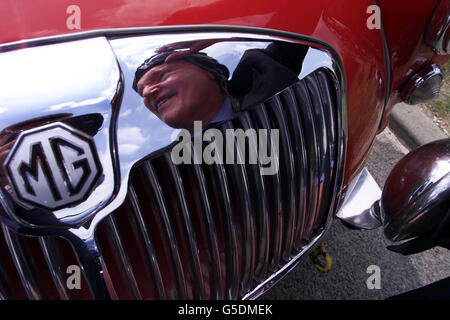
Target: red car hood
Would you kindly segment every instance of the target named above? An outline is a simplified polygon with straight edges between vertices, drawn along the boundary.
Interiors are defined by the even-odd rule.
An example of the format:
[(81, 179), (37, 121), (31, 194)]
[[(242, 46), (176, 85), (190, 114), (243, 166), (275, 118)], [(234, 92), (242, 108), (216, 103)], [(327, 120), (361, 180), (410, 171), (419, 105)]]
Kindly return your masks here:
[[(99, 29), (189, 24), (219, 24), (253, 26), (277, 29), (296, 32), (292, 21), (296, 21), (298, 26), (298, 19), (293, 19), (294, 15), (298, 16), (301, 11), (303, 16), (309, 18), (301, 22), (304, 32), (312, 32), (321, 14), (321, 10), (331, 1), (326, 1), (322, 4), (315, 3), (312, 7), (308, 1), (293, 4), (292, 1), (246, 1), (245, 6), (237, 5), (237, 1), (221, 0), (117, 0), (99, 1), (77, 0), (40, 1), (32, 0), (2, 0), (0, 6), (0, 43), (6, 43), (26, 39)], [(77, 5), (80, 9), (80, 29), (68, 29), (67, 22), (73, 12), (67, 9), (72, 5)], [(285, 10), (287, 7), (294, 10)]]

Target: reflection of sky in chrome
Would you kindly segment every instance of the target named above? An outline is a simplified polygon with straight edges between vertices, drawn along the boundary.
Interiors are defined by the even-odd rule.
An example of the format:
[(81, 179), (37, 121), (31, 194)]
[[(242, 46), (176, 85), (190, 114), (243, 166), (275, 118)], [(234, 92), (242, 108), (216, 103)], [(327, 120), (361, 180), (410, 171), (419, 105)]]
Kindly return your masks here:
[(302, 64), (302, 69), (300, 73), (299, 78), (302, 79), (306, 76), (314, 71), (319, 68), (325, 66), (329, 68), (332, 68), (332, 64), (330, 60), (329, 56), (326, 52), (315, 49), (313, 49), (309, 48), (305, 58), (304, 61), (305, 61), (303, 65)]
[[(114, 62), (114, 57), (107, 42), (103, 37), (23, 49), (0, 54), (0, 106), (0, 129), (27, 119), (64, 112), (75, 113), (87, 113), (98, 105), (111, 100), (116, 91), (118, 70)], [(110, 112), (110, 107), (104, 111)]]
[[(171, 137), (174, 132), (179, 130), (170, 127), (160, 120), (143, 105), (142, 99), (131, 87), (136, 69), (146, 59), (155, 54), (155, 50), (163, 45), (173, 42), (193, 40), (198, 39), (200, 35), (176, 36), (169, 36), (154, 36), (136, 37), (129, 39), (118, 39), (110, 41), (118, 59), (124, 76), (125, 90), (118, 121), (118, 146), (121, 164), (128, 167), (126, 163), (135, 161), (155, 151), (167, 146), (172, 142)], [(203, 50), (207, 54), (227, 66), (232, 74), (244, 52), (251, 48), (266, 48), (269, 42), (253, 42), (249, 43), (237, 41), (230, 41), (215, 44)], [(209, 34), (204, 38), (223, 38), (222, 34), (213, 35)]]

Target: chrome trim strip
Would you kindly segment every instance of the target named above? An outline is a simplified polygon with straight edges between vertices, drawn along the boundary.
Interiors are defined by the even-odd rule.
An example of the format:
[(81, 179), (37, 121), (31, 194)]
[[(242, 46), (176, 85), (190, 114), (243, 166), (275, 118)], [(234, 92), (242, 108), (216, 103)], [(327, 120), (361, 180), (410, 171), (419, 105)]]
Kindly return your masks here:
[(130, 183), (129, 188), (129, 195), (128, 199), (132, 213), (132, 221), (138, 231), (141, 235), (143, 239), (145, 250), (147, 257), (149, 263), (144, 263), (148, 273), (150, 274), (154, 281), (155, 286), (159, 297), (159, 299), (166, 299), (166, 295), (162, 278), (158, 263), (158, 261), (150, 236), (148, 228), (146, 226), (144, 218), (140, 204), (137, 196), (133, 186)]
[(207, 192), (205, 177), (201, 167), (199, 164), (193, 164), (194, 168), (193, 172), (192, 172), (197, 185), (203, 208), (204, 218), (206, 229), (208, 231), (207, 235), (212, 268), (211, 276), (213, 280), (212, 299), (223, 299), (223, 288), (221, 279), (223, 270), (222, 270), (220, 262), (220, 257), (216, 230), (209, 200), (208, 190)]
[[(253, 199), (258, 200), (256, 204), (254, 205), (256, 225), (257, 225), (255, 235), (257, 239), (257, 252), (255, 271), (256, 279), (262, 279), (267, 271), (269, 262), (269, 251), (270, 245), (269, 241), (270, 229), (268, 207), (267, 195), (264, 183), (264, 175), (262, 175), (262, 167), (259, 157), (257, 165), (249, 165), (250, 169), (246, 171), (249, 175), (249, 181), (252, 176), (256, 190), (252, 193), (255, 195)], [(252, 125), (252, 121), (248, 112), (244, 112), (238, 119), (238, 120), (244, 131), (256, 128)], [(249, 143), (249, 153), (253, 152), (258, 155), (257, 146)]]
[(341, 89), (335, 82), (333, 87), (329, 82), (334, 80), (334, 76), (324, 70), (319, 70), (316, 74), (320, 91), (322, 95), (322, 101), (325, 107), (325, 110), (324, 114), (328, 128), (327, 132), (328, 136), (329, 166), (329, 171), (330, 177), (333, 177), (333, 181), (329, 180), (329, 186), (333, 191), (331, 194), (331, 199), (328, 199), (329, 204), (329, 208), (334, 208), (338, 194), (333, 190), (337, 189), (339, 169), (338, 167), (339, 159), (339, 144), (340, 146), (338, 123), (339, 119), (336, 114), (339, 112), (339, 101), (335, 101), (331, 95), (331, 92), (336, 92), (336, 97), (339, 97)]
[(324, 106), (321, 98), (321, 94), (318, 85), (318, 81), (314, 73), (313, 74), (305, 78), (307, 87), (308, 87), (312, 103), (313, 115), (316, 121), (315, 122), (317, 131), (318, 145), (319, 173), (318, 204), (316, 216), (313, 222), (313, 230), (319, 226), (322, 219), (327, 213), (328, 205), (327, 199), (329, 195), (330, 175), (330, 167), (331, 163), (330, 159), (329, 148), (330, 143), (328, 136), (327, 127), (330, 125), (326, 122)]
[(319, 235), (313, 238), (309, 244), (304, 247), (301, 251), (280, 269), (274, 273), (263, 282), (260, 284), (253, 290), (242, 298), (244, 300), (255, 300), (267, 291), (286, 276), (289, 272), (295, 268), (301, 260), (301, 258), (319, 244), (319, 242), (328, 231), (331, 226), (331, 223), (328, 223), (326, 227), (321, 231)]
[(66, 290), (65, 273), (61, 270), (62, 262), (62, 258), (60, 254), (59, 249), (53, 238), (46, 236), (38, 238), (46, 261), (48, 266), (54, 283), (59, 295), (62, 300), (68, 300), (71, 298), (70, 291)]
[(194, 299), (201, 299), (206, 296), (205, 289), (205, 285), (201, 267), (198, 247), (196, 239), (196, 235), (193, 227), (183, 185), (182, 179), (179, 171), (176, 165), (172, 162), (170, 153), (166, 153), (164, 156), (165, 163), (169, 169), (170, 175), (174, 183), (176, 195), (177, 203), (182, 216), (183, 228), (186, 243), (189, 250), (189, 254), (192, 265), (189, 269), (194, 281), (197, 292), (197, 295), (194, 295)]
[[(100, 29), (53, 36), (22, 40), (0, 44), (0, 52), (3, 52), (38, 46), (85, 39), (89, 38), (100, 37), (112, 38), (136, 36), (169, 33), (209, 32), (237, 32), (253, 34), (262, 37), (266, 36), (273, 37), (281, 37), (301, 40), (313, 44), (317, 44), (322, 46), (329, 47), (330, 51), (340, 59), (335, 50), (327, 43), (316, 38), (291, 32), (265, 28), (212, 24), (206, 25), (187, 25), (156, 27), (111, 28), (109, 29)], [(343, 64), (339, 61), (342, 66)]]
[[(316, 127), (311, 108), (306, 108), (305, 112), (299, 114), (302, 121), (302, 124), (305, 129), (305, 136), (311, 137), (306, 140), (308, 167), (308, 179), (309, 185), (307, 189), (309, 193), (308, 204), (308, 215), (303, 236), (304, 239), (309, 239), (312, 233), (313, 225), (317, 215), (318, 202), (319, 166), (317, 153), (319, 149), (317, 145), (317, 138)], [(297, 82), (294, 86), (294, 92), (301, 106), (311, 106), (312, 104), (308, 90), (305, 83), (301, 82)]]
[(142, 299), (136, 279), (135, 280), (133, 269), (123, 243), (121, 237), (117, 224), (113, 215), (109, 215), (105, 220), (109, 235), (108, 242), (111, 242), (111, 248), (117, 264), (121, 270), (120, 275), (123, 279), (124, 285), (129, 295), (135, 299)]
[(337, 136), (337, 128), (334, 111), (335, 104), (330, 94), (337, 89), (331, 89), (329, 82), (329, 78), (324, 70), (318, 70), (316, 74), (320, 91), (322, 95), (322, 101), (325, 106), (325, 115), (327, 123), (329, 127), (327, 131), (330, 136), (328, 148), (329, 146), (331, 153), (332, 164), (335, 165), (336, 150)]
[(26, 247), (22, 239), (20, 239), (21, 236), (17, 234), (9, 228), (6, 225), (2, 224), (2, 230), (8, 247), (22, 283), (27, 295), (30, 300), (36, 300), (45, 299), (46, 297), (45, 293), (37, 278), (35, 277), (35, 273), (32, 269), (32, 263), (29, 259), (29, 255), (26, 253), (25, 249)]
[(174, 269), (175, 277), (177, 285), (177, 299), (186, 299), (187, 295), (186, 284), (184, 273), (181, 261), (179, 248), (169, 216), (166, 204), (164, 199), (162, 190), (154, 169), (150, 161), (145, 161), (143, 168), (145, 174), (144, 177), (149, 183), (153, 191), (156, 202), (157, 210), (163, 223), (166, 235), (170, 248), (170, 254)]

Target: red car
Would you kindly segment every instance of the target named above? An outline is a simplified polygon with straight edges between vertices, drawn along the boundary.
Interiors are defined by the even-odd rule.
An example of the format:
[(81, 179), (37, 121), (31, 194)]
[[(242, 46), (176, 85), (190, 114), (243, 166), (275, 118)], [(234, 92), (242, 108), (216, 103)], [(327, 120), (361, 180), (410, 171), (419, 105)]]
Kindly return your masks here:
[[(414, 105), (437, 97), (442, 79), (440, 66), (449, 59), (450, 1), (444, 0), (403, 1), (254, 1), (208, 0), (160, 2), (155, 0), (71, 1), (24, 1), (3, 0), (0, 5), (0, 194), (0, 299), (250, 299), (258, 297), (285, 275), (320, 242), (336, 216), (356, 228), (372, 228), (384, 225), (387, 236), (396, 241), (411, 238), (434, 227), (449, 210), (450, 173), (430, 174), (435, 163), (449, 159), (449, 142), (437, 146), (428, 158), (419, 152), (395, 171), (384, 195), (363, 165), (376, 135), (386, 127), (392, 107), (401, 100)], [(418, 158), (431, 169), (416, 175), (404, 169)], [(408, 188), (402, 190), (400, 181), (412, 181)]]

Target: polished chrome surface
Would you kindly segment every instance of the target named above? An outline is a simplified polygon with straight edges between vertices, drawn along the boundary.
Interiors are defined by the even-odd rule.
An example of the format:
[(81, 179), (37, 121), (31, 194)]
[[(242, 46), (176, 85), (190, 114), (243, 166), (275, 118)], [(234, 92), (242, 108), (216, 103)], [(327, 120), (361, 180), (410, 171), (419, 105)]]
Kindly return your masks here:
[[(57, 135), (65, 140), (72, 141), (75, 129), (92, 139), (103, 170), (99, 180), (90, 178), (95, 186), (83, 202), (71, 204), (71, 200), (79, 198), (72, 196), (52, 204), (48, 195), (49, 184), (45, 183), (43, 178), (38, 179), (34, 186), (39, 192), (33, 200), (35, 202), (42, 198), (50, 204), (45, 208), (20, 202), (12, 206), (12, 188), (9, 180), (0, 177), (0, 190), (3, 207), (14, 207), (14, 210), (4, 210), (14, 215), (10, 218), (22, 226), (49, 227), (53, 225), (73, 226), (79, 224), (107, 204), (113, 197), (118, 178), (114, 172), (113, 146), (114, 114), (117, 110), (116, 102), (120, 97), (120, 71), (106, 38), (95, 38), (85, 40), (19, 50), (0, 54), (0, 84), (3, 89), (0, 95), (1, 115), (0, 119), (1, 155), (13, 157), (19, 156), (11, 150), (13, 142), (22, 139), (22, 135), (27, 135), (29, 131), (35, 132), (59, 122), (71, 129), (66, 132), (44, 131), (24, 139), (24, 143), (32, 143), (37, 140)], [(32, 161), (31, 166), (36, 165), (37, 159), (32, 159), (25, 145), (16, 150), (20, 153), (19, 161)], [(66, 166), (65, 171), (71, 174), (70, 179), (76, 179), (81, 170)], [(65, 181), (55, 181), (54, 185), (59, 191), (64, 190)], [(52, 151), (45, 149), (51, 163), (51, 169), (59, 165), (51, 161)], [(27, 87), (27, 91), (24, 95), (24, 81), (34, 84)], [(17, 172), (11, 172), (13, 181), (19, 179)], [(82, 185), (88, 193), (90, 186), (88, 182)], [(17, 187), (21, 189), (21, 182), (17, 180)], [(18, 189), (19, 194), (30, 194)], [(97, 167), (90, 162), (92, 169)], [(72, 151), (66, 151), (65, 156)]]
[[(285, 262), (290, 266), (303, 254), (320, 238), (331, 221), (329, 218), (339, 205), (343, 170), (346, 133), (346, 104), (344, 76), (339, 58), (333, 49), (321, 42), (291, 34), (276, 33), (272, 36), (239, 32), (238, 28), (233, 28), (233, 32), (168, 33), (109, 39), (113, 54), (104, 38), (89, 39), (53, 45), (48, 47), (61, 47), (69, 56), (85, 54), (84, 50), (90, 45), (89, 59), (79, 59), (88, 64), (75, 65), (78, 69), (73, 71), (76, 75), (91, 74), (85, 70), (92, 64), (96, 64), (99, 56), (104, 57), (99, 66), (108, 66), (110, 73), (107, 77), (98, 66), (89, 68), (97, 72), (91, 77), (87, 77), (74, 93), (74, 103), (52, 102), (43, 101), (33, 105), (39, 116), (30, 115), (30, 120), (38, 119), (37, 126), (57, 121), (61, 121), (83, 132), (81, 117), (88, 116), (92, 113), (101, 115), (101, 124), (96, 132), (88, 132), (94, 139), (105, 174), (101, 184), (93, 189), (91, 196), (82, 204), (84, 211), (77, 207), (61, 209), (63, 213), (74, 213), (66, 216), (64, 223), (71, 223), (71, 230), (44, 229), (40, 231), (21, 230), (35, 235), (56, 234), (69, 240), (78, 256), (93, 296), (97, 298), (117, 298), (113, 282), (95, 240), (95, 231), (100, 222), (123, 204), (129, 192), (129, 180), (132, 169), (146, 159), (157, 157), (172, 144), (172, 137), (180, 130), (170, 128), (146, 109), (138, 95), (130, 89), (135, 69), (142, 60), (152, 55), (158, 47), (175, 42), (217, 39), (217, 44), (203, 50), (233, 71), (246, 51), (250, 49), (264, 49), (275, 42), (283, 42), (301, 45), (313, 44), (314, 48), (309, 48), (298, 76), (301, 80), (320, 68), (326, 72), (334, 88), (321, 90), (335, 90), (337, 98), (334, 114), (330, 120), (336, 122), (328, 130), (334, 131), (333, 139), (318, 141), (320, 135), (306, 143), (309, 173), (307, 184), (309, 217), (305, 221), (305, 230), (301, 230), (304, 216), (296, 195), (302, 190), (293, 189), (289, 192), (288, 211), (284, 202), (282, 179), (279, 174), (264, 177), (273, 187), (269, 192), (275, 194), (274, 213), (270, 220), (275, 232), (269, 243), (274, 243), (270, 250), (269, 267), (264, 280), (263, 272), (266, 262), (260, 262), (259, 257), (267, 258), (265, 245), (258, 251), (253, 245), (268, 243), (263, 232), (256, 243), (248, 239), (244, 242), (248, 248), (246, 258), (239, 258), (236, 232), (241, 232), (236, 223), (233, 209), (230, 205), (230, 183), (225, 166), (218, 164), (210, 167), (207, 172), (216, 182), (211, 190), (202, 189), (202, 202), (208, 218), (208, 194), (210, 190), (217, 195), (224, 214), (227, 247), (226, 270), (226, 298), (231, 298), (257, 295), (268, 287), (271, 273), (275, 272), (278, 279), (286, 269)], [(177, 283), (177, 297), (186, 297), (184, 273), (174, 232), (167, 215), (167, 210), (156, 175), (149, 162), (144, 162), (143, 169), (154, 191), (156, 205), (171, 247), (168, 253), (174, 264), (174, 277)], [(306, 142), (311, 134), (317, 134), (308, 122), (326, 119), (326, 110), (314, 110), (323, 114), (317, 117), (308, 108), (307, 115), (300, 114)], [(319, 171), (325, 169), (329, 150), (335, 150), (333, 181), (324, 181)], [(294, 89), (294, 95), (304, 103), (311, 105), (310, 91), (302, 81)], [(266, 110), (254, 111), (255, 126), (270, 129), (271, 123)], [(246, 231), (264, 224), (264, 213), (256, 219), (250, 215), (246, 214)], [(17, 209), (3, 190), (0, 196), (4, 208), (10, 215), (16, 213)], [(7, 108), (12, 120), (6, 129), (0, 119), (2, 134), (10, 134), (9, 128), (22, 128), (15, 119), (22, 113), (14, 114)], [(217, 248), (211, 216), (207, 228), (213, 232), (209, 241), (212, 260), (217, 253)], [(324, 192), (327, 188), (325, 182), (330, 184), (329, 211), (320, 205), (319, 198), (325, 201)], [(291, 157), (285, 166), (290, 172), (289, 179), (297, 177), (296, 165)], [(40, 47), (2, 53), (0, 58), (26, 51), (46, 51)], [(222, 296), (222, 284), (220, 277), (214, 280), (217, 296)], [(239, 269), (244, 260), (247, 264), (243, 287)], [(258, 272), (258, 283), (251, 284), (254, 267)], [(253, 172), (242, 166), (239, 170), (242, 177)], [(305, 237), (306, 244), (294, 237), (300, 230)], [(96, 90), (106, 79), (110, 82), (106, 89)], [(290, 158), (296, 149), (292, 147), (284, 153)], [(216, 261), (215, 270), (222, 274), (220, 263)], [(46, 87), (50, 89), (49, 82), (59, 77), (49, 77)], [(54, 105), (52, 110), (44, 109), (44, 105)], [(196, 170), (196, 177), (201, 179), (201, 170)], [(90, 206), (94, 199), (98, 200), (95, 207)], [(284, 225), (285, 221), (295, 223), (291, 226)], [(152, 257), (154, 268), (158, 261)], [(122, 96), (121, 86), (124, 82), (125, 86)], [(326, 213), (330, 213), (327, 219), (322, 219)], [(304, 161), (304, 156), (294, 161)], [(94, 93), (94, 97), (88, 96), (88, 92)], [(246, 191), (246, 186), (242, 185), (240, 189)], [(315, 208), (323, 208), (320, 214)], [(56, 96), (48, 92), (47, 97)], [(258, 254), (258, 261), (252, 262)], [(324, 157), (318, 162), (317, 156)], [(24, 110), (20, 106), (14, 110)], [(284, 126), (285, 118), (280, 124)]]
[(450, 138), (429, 143), (412, 151), (399, 161), (391, 172), (385, 184), (381, 201), (381, 211), (386, 237), (393, 241), (399, 241), (419, 237), (437, 226), (444, 218), (450, 214)]
[(381, 196), (381, 190), (376, 182), (368, 170), (364, 168), (359, 175), (355, 177), (353, 181), (349, 183), (348, 191), (344, 202), (340, 209), (335, 216), (356, 228), (366, 229), (370, 230), (375, 229), (381, 226), (381, 217), (377, 216), (375, 211)]
[(401, 94), (403, 100), (407, 103), (412, 105), (429, 101), (437, 97), (439, 93), (443, 76), (438, 65), (432, 64), (427, 66), (412, 77), (405, 86)]

